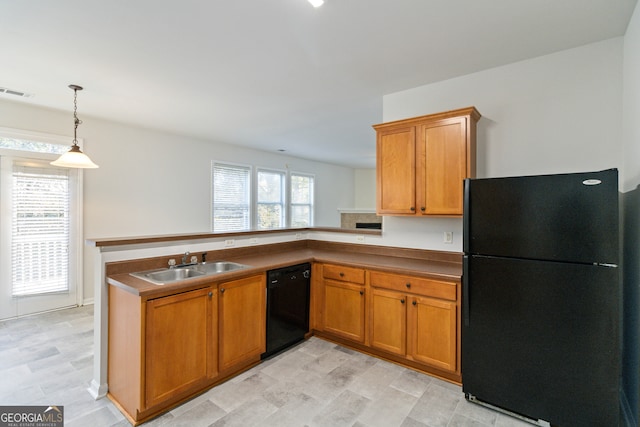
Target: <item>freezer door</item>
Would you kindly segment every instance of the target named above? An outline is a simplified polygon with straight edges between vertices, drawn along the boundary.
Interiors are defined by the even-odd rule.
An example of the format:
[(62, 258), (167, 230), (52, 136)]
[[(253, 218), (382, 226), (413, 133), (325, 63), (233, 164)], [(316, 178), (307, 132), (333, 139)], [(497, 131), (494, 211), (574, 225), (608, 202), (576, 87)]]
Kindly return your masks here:
[(534, 259), (586, 263), (603, 263), (618, 264), (618, 174), (616, 169), (598, 172), (554, 175), (465, 180), (464, 238), (464, 253)]
[(482, 401), (532, 418), (545, 420), (554, 425), (569, 426), (617, 426), (619, 417), (620, 345), (619, 306), (620, 290), (617, 268), (474, 256), (465, 258), (465, 275), (463, 279), (462, 373), (463, 391)]

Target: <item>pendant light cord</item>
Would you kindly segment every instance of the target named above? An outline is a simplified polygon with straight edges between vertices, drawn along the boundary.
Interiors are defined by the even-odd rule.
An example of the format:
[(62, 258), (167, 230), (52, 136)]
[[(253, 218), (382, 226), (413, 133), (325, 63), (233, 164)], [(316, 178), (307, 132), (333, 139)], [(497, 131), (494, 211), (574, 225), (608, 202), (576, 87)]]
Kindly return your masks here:
[(77, 87), (72, 89), (74, 89), (74, 136), (73, 145), (76, 146), (78, 145), (77, 138), (77, 131), (78, 125), (82, 123), (82, 121), (78, 118), (77, 113)]

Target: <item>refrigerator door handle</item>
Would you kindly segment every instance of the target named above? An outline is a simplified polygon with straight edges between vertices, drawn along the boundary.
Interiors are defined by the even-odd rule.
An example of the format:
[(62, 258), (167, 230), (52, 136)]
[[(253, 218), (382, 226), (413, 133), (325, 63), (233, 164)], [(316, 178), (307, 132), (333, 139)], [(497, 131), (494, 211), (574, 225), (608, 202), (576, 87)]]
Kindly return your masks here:
[(470, 316), (469, 311), (470, 307), (469, 294), (469, 275), (468, 273), (469, 255), (465, 255), (463, 258), (463, 264), (462, 287), (462, 293), (463, 305), (462, 309), (464, 326), (469, 326), (470, 320)]

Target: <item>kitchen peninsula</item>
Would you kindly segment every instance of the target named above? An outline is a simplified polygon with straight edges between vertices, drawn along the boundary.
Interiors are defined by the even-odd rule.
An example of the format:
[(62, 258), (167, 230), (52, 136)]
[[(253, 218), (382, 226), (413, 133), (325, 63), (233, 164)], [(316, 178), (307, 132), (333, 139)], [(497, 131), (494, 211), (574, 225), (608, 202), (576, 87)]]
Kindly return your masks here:
[[(460, 379), (459, 334), (461, 254), (456, 253), (326, 241), (319, 240), (328, 230), (306, 229), (269, 232), (272, 240), (277, 236), (284, 241), (230, 248), (217, 248), (233, 238), (248, 237), (252, 243), (255, 235), (192, 235), (94, 240), (88, 242), (97, 255), (95, 278), (102, 301), (96, 301), (96, 338), (96, 358), (91, 392), (97, 396), (108, 393), (134, 425), (155, 416), (259, 362), (264, 348), (264, 334), (253, 335), (255, 344), (232, 356), (228, 348), (239, 348), (225, 336), (225, 324), (231, 309), (242, 305), (231, 302), (235, 289), (244, 288), (243, 299), (257, 301), (257, 318), (248, 320), (247, 326), (255, 330), (256, 322), (264, 321), (261, 311), (266, 271), (303, 262), (312, 262), (310, 326), (309, 333), (457, 383)], [(188, 313), (191, 320), (203, 323), (191, 343), (200, 359), (188, 378), (177, 377), (165, 384), (159, 384), (149, 372), (167, 372), (157, 363), (167, 363), (159, 353), (144, 353), (147, 348), (161, 349), (167, 347), (160, 334), (152, 334), (154, 325), (163, 325), (163, 319), (154, 317), (152, 307), (163, 306), (179, 307), (180, 301), (188, 301), (180, 313)], [(131, 276), (131, 272), (166, 267), (169, 259), (181, 257), (187, 251), (198, 258), (206, 251), (208, 260), (224, 260), (248, 265), (245, 269), (159, 285)], [(358, 230), (358, 234), (373, 240), (380, 231)], [(235, 333), (242, 333), (243, 324), (235, 324)]]

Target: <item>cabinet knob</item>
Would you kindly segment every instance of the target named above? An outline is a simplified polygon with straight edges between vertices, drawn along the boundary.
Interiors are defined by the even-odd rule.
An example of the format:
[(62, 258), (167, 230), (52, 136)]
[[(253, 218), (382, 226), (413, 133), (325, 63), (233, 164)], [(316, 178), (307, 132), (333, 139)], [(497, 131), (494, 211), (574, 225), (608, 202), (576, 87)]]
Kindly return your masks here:
[(406, 302), (404, 301), (406, 300), (402, 299), (400, 300), (401, 304), (404, 304)]
[(340, 272), (339, 275), (340, 277), (344, 277), (344, 273), (342, 272)]
[(415, 211), (416, 210), (415, 207), (412, 206), (410, 209), (411, 211)]
[(421, 211), (424, 212), (425, 212), (426, 208), (425, 207), (421, 207)]
[(411, 288), (411, 283), (406, 283), (406, 285), (404, 285), (408, 288)]
[(211, 299), (213, 295), (213, 292), (210, 291), (208, 294), (209, 298)]
[(224, 293), (225, 292), (225, 288), (221, 288), (220, 291), (220, 293)]
[(364, 295), (364, 291), (360, 291), (360, 295)]
[(415, 307), (417, 304), (416, 299), (415, 301), (414, 299), (412, 303)]

